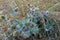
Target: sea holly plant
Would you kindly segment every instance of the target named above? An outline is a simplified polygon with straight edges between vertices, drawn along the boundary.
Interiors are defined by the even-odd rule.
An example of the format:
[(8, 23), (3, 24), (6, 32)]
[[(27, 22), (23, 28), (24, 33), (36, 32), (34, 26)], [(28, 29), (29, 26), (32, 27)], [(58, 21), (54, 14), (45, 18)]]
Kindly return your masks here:
[(10, 15), (11, 16), (13, 17), (19, 15), (19, 12), (18, 7), (16, 7), (12, 9)]
[[(19, 37), (20, 36), (26, 39), (26, 38), (29, 38), (30, 36), (32, 36), (33, 33), (35, 37), (37, 34), (42, 33), (40, 31), (42, 31), (41, 29), (44, 29), (45, 31), (50, 31), (53, 28), (54, 23), (53, 20), (47, 18), (45, 18), (48, 17), (48, 12), (46, 12), (44, 14), (43, 13), (39, 11), (39, 9), (38, 8), (32, 8), (32, 6), (30, 7), (30, 5), (29, 6), (30, 7), (30, 10), (29, 13), (27, 15), (24, 20), (19, 20), (17, 19), (17, 20), (14, 20), (12, 22), (11, 25), (9, 24), (7, 28), (9, 30), (9, 33), (6, 34), (5, 32), (5, 34), (8, 40), (10, 38), (11, 40), (14, 40), (14, 37)], [(3, 39), (4, 39), (4, 36)], [(7, 35), (7, 34), (9, 34)], [(11, 37), (11, 36), (13, 36)], [(13, 38), (12, 37), (13, 37)]]

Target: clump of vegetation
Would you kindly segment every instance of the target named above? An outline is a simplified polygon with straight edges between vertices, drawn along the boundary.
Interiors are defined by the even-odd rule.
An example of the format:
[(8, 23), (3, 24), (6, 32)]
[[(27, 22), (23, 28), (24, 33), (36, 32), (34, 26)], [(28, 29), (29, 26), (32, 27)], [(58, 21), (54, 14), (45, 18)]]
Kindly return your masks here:
[[(26, 38), (28, 38), (33, 35), (32, 34), (35, 36), (36, 36), (37, 34), (42, 33), (40, 31), (42, 31), (41, 29), (44, 29), (45, 31), (50, 31), (53, 28), (54, 22), (50, 19), (47, 18), (48, 17), (48, 15), (46, 11), (44, 14), (41, 13), (38, 8), (34, 8), (33, 7), (29, 5), (30, 6), (30, 10), (29, 13), (27, 15), (24, 20), (14, 20), (12, 21), (12, 25), (10, 25), (6, 28), (9, 29), (10, 32), (8, 34), (10, 35), (7, 35), (5, 34), (7, 38), (7, 39), (11, 39), (11, 40), (16, 39), (14, 37), (18, 37), (20, 36), (26, 39)], [(46, 17), (45, 19), (44, 17)], [(11, 37), (11, 36), (13, 36)], [(46, 16), (47, 15), (47, 16)], [(13, 37), (13, 38), (12, 37)], [(4, 39), (4, 38), (3, 39)], [(6, 39), (6, 38), (5, 39)]]

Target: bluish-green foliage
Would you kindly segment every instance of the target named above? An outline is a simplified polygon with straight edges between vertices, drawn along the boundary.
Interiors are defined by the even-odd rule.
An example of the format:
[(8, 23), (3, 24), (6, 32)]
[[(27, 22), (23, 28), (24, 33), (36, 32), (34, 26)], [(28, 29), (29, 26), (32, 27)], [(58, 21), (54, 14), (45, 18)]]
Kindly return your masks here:
[[(24, 38), (29, 38), (30, 36), (32, 36), (33, 33), (35, 36), (40, 33), (39, 31), (41, 31), (41, 29), (40, 28), (42, 28), (45, 29), (45, 31), (50, 31), (53, 28), (54, 22), (51, 20), (50, 19), (46, 18), (46, 22), (44, 18), (45, 16), (47, 17), (49, 15), (45, 12), (45, 14), (42, 14), (38, 9), (33, 9), (31, 8), (32, 10), (29, 11), (29, 13), (27, 15), (24, 20), (14, 20), (12, 21), (12, 25), (9, 26), (9, 27), (6, 28), (10, 29), (10, 31), (11, 33), (9, 34), (7, 37), (9, 36), (9, 38), (13, 39), (13, 38), (11, 38), (11, 36), (13, 37), (16, 37), (17, 36), (17, 37), (20, 36)], [(41, 26), (41, 25), (43, 25)], [(46, 16), (47, 15), (47, 16)], [(10, 34), (11, 34), (11, 35)], [(10, 36), (9, 35), (10, 35)]]

